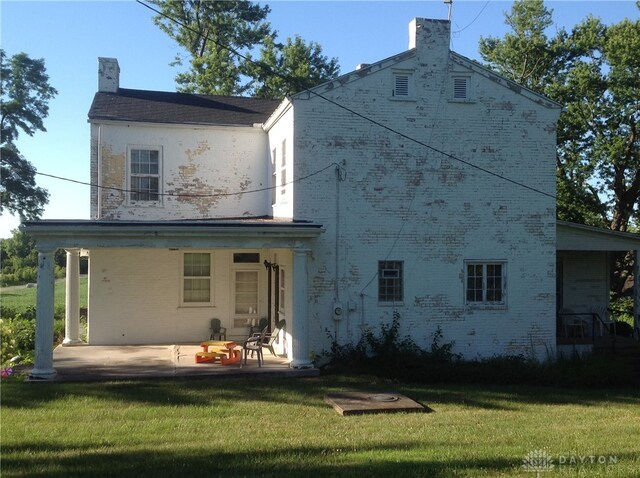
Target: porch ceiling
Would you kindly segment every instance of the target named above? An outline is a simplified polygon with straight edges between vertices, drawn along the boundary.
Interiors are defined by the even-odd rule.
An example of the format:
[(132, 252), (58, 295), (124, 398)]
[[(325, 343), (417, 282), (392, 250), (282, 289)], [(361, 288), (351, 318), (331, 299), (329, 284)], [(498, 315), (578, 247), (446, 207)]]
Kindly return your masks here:
[(561, 221), (557, 221), (556, 250), (589, 251), (635, 251), (640, 250), (640, 234), (626, 233)]
[(111, 221), (89, 220), (50, 220), (28, 221), (23, 223), (23, 229), (36, 240), (38, 248), (82, 248), (86, 249), (99, 248), (292, 248), (301, 246), (325, 231), (322, 225), (310, 222), (259, 218), (252, 219), (172, 221)]

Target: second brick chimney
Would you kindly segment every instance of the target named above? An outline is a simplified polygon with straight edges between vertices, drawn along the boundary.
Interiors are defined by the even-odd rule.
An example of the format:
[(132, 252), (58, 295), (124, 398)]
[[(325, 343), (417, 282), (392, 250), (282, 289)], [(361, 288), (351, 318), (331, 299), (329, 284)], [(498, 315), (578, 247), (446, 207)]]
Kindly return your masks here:
[(120, 70), (117, 59), (113, 58), (107, 58), (99, 57), (98, 60), (99, 65), (98, 74), (98, 91), (100, 92), (117, 93), (119, 86), (119, 82)]

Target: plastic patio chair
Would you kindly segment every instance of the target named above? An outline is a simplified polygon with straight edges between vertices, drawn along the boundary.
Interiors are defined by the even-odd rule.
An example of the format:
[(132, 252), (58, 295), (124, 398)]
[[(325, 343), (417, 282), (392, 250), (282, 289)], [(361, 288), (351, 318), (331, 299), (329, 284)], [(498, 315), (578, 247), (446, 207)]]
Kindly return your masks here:
[(242, 354), (243, 352), (243, 358), (241, 363), (241, 367), (247, 364), (247, 359), (250, 352), (253, 358), (254, 352), (257, 356), (258, 366), (261, 367), (263, 362), (262, 343), (265, 337), (266, 331), (266, 326), (261, 333), (252, 335), (246, 339), (243, 345)]
[(226, 340), (226, 328), (221, 326), (221, 321), (217, 318), (212, 318), (210, 322), (210, 340)]
[[(283, 319), (278, 322), (274, 328), (271, 333), (265, 333), (262, 341), (261, 346), (270, 350), (273, 355), (277, 357), (273, 347), (275, 342), (278, 338), (280, 331), (284, 329), (286, 325), (286, 321)], [(266, 332), (266, 329), (263, 331)]]

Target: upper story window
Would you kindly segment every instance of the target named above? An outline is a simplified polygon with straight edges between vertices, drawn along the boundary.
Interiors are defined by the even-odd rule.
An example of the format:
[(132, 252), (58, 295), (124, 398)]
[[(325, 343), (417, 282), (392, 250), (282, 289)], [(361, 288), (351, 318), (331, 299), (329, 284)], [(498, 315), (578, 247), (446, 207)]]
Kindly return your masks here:
[(274, 148), (272, 151), (271, 166), (272, 173), (271, 178), (271, 202), (272, 206), (276, 204), (277, 200), (276, 192), (277, 188), (277, 149)]
[(285, 194), (286, 192), (287, 177), (286, 168), (286, 139), (282, 141), (281, 150), (280, 178), (281, 194)]
[(130, 202), (160, 202), (161, 166), (161, 148), (133, 147), (129, 149), (129, 180)]
[(398, 99), (413, 99), (415, 95), (413, 89), (414, 91), (413, 79), (412, 72), (408, 71), (393, 71), (393, 89), (392, 94), (393, 98)]
[(506, 305), (506, 262), (491, 262), (467, 261), (465, 265), (466, 301), (467, 305), (496, 305), (501, 306)]
[(378, 298), (379, 302), (403, 302), (403, 261), (378, 261)]

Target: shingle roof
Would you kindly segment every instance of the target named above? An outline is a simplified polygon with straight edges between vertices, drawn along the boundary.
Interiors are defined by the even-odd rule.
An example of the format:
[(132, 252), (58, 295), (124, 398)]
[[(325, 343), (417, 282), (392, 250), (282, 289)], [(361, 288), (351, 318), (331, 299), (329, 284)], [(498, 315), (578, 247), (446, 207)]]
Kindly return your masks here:
[(238, 125), (251, 125), (264, 122), (278, 106), (280, 101), (241, 97), (213, 96), (168, 92), (126, 89), (120, 88), (117, 93), (98, 92), (95, 96), (88, 115), (90, 120), (116, 120), (136, 122), (183, 124)]

